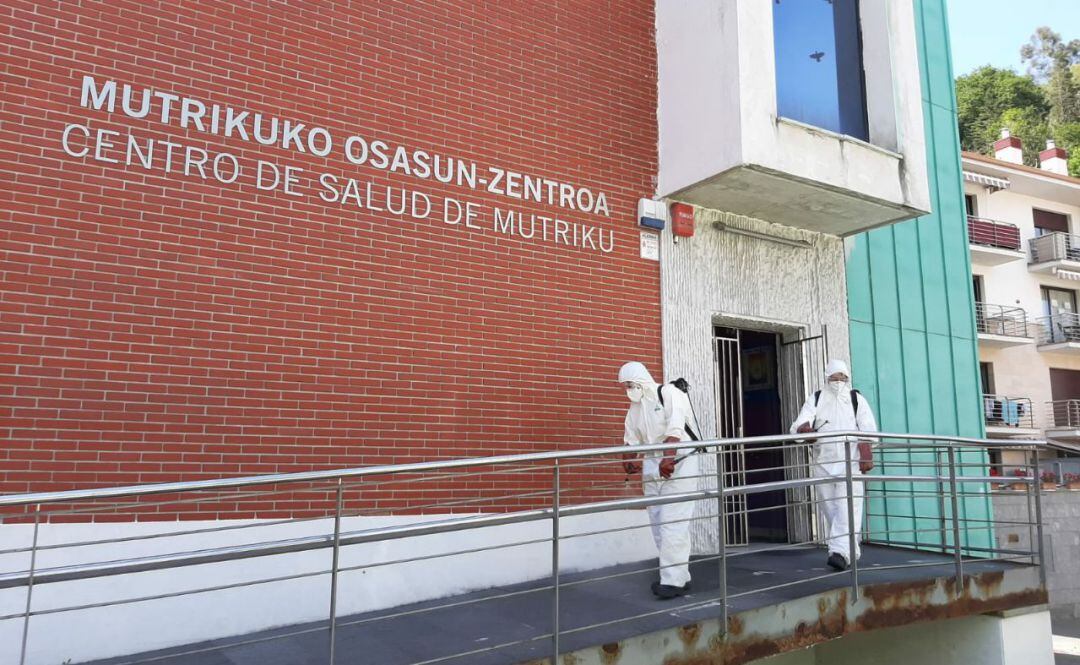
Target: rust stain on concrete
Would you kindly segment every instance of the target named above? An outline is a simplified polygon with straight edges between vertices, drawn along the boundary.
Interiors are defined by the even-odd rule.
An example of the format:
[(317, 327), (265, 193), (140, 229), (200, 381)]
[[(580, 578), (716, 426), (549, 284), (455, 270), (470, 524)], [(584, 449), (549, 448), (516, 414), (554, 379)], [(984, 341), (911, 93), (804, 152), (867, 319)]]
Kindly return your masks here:
[(864, 588), (865, 606), (852, 616), (848, 614), (848, 591), (844, 590), (818, 598), (815, 620), (799, 622), (788, 634), (777, 636), (745, 635), (747, 629), (745, 619), (737, 615), (729, 616), (728, 635), (712, 637), (705, 649), (696, 650), (685, 640), (686, 652), (666, 657), (663, 665), (741, 665), (763, 658), (808, 647), (852, 633), (906, 625), (921, 622), (962, 617), (1047, 603), (1046, 589), (1033, 589), (1001, 594), (1004, 575), (1003, 571), (993, 571), (965, 577), (958, 585), (955, 577), (879, 584)]

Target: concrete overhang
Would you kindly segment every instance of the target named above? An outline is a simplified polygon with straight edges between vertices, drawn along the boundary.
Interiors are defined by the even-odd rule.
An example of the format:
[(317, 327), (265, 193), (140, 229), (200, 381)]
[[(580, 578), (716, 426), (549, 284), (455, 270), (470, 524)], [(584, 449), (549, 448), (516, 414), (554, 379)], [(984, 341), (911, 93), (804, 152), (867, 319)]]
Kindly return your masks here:
[(1005, 348), (1029, 345), (1034, 343), (1033, 338), (1020, 336), (999, 335), (986, 333), (979, 333), (978, 336), (979, 345), (988, 348)]
[(1029, 271), (1064, 281), (1069, 281), (1074, 282), (1080, 280), (1080, 261), (1062, 259), (1029, 264)]
[(1056, 442), (1071, 443), (1073, 444), (1080, 443), (1080, 428), (1074, 427), (1051, 427), (1046, 430), (1047, 438), (1052, 439)]
[(1038, 438), (1041, 434), (1041, 430), (1037, 428), (1017, 427), (990, 425), (986, 425), (986, 435), (991, 438), (1014, 439), (1029, 439)]
[(725, 625), (720, 618), (689, 621), (681, 626), (574, 652), (564, 656), (564, 661), (582, 665), (604, 665), (610, 663), (663, 663), (667, 665), (738, 665), (800, 649), (855, 633), (975, 615), (1004, 613), (1021, 608), (1046, 605), (1049, 598), (1036, 569), (1019, 567), (1006, 570), (988, 570), (964, 576), (961, 584), (952, 576), (862, 585), (856, 598), (849, 588), (832, 590), (768, 606), (730, 614)]
[(1062, 342), (1058, 343), (1042, 344), (1038, 346), (1039, 351), (1051, 353), (1080, 354), (1080, 342), (1074, 342)]
[(669, 198), (707, 208), (727, 211), (810, 231), (825, 233), (843, 237), (923, 215), (925, 211), (860, 194), (853, 190), (844, 189), (759, 165), (745, 164), (728, 170), (671, 194)]
[(1023, 251), (1000, 248), (982, 245), (970, 244), (970, 253), (973, 264), (982, 266), (991, 267), (1000, 265), (1014, 261), (1026, 259), (1026, 255)]

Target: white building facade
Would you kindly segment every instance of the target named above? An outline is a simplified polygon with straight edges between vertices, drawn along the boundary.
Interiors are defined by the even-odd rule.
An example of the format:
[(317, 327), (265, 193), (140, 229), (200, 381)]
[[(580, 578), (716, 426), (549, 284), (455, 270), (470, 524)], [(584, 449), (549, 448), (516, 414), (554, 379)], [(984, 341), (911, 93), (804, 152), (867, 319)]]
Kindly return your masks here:
[[(969, 153), (963, 154), (964, 184), (979, 338), (980, 372), (985, 395), (983, 405), (988, 435), (1003, 437), (1042, 436), (1070, 445), (1080, 441), (1080, 317), (1077, 307), (1080, 275), (1080, 180), (1067, 176), (1064, 151), (1050, 144), (1041, 154), (1041, 167), (1037, 169), (1021, 163), (1020, 139), (1006, 135), (995, 144), (995, 158)], [(1022, 457), (1004, 454), (1005, 474), (1024, 463)], [(1058, 472), (1069, 470), (1067, 462)]]

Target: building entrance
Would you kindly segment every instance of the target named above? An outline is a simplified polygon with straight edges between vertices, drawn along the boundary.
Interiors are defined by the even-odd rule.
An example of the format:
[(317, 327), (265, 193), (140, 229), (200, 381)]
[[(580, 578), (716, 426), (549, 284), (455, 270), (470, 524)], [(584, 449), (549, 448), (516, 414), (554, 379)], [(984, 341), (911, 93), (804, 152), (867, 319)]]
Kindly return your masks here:
[[(825, 359), (825, 335), (802, 337), (793, 330), (789, 332), (746, 329), (717, 325), (714, 330), (717, 365), (717, 435), (721, 437), (756, 437), (786, 433), (809, 391), (817, 388)], [(731, 498), (728, 505), (728, 544), (745, 544), (751, 541), (768, 542), (805, 542), (812, 539), (815, 518), (809, 492), (804, 490), (779, 490)], [(809, 473), (807, 455), (802, 447), (755, 443), (736, 450), (725, 460), (726, 484), (754, 484), (806, 477)]]

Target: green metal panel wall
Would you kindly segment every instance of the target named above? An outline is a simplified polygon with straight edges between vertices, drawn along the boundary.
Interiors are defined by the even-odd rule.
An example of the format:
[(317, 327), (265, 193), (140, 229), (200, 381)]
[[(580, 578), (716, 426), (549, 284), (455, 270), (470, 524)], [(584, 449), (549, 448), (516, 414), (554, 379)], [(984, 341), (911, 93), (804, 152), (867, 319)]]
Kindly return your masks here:
[[(956, 106), (944, 0), (914, 0), (921, 62), (923, 103), (933, 214), (851, 238), (847, 270), (850, 323), (850, 347), (855, 384), (876, 407), (882, 431), (983, 436), (973, 296), (964, 209)], [(950, 533), (942, 533), (942, 515), (950, 516), (949, 508), (935, 496), (939, 489), (933, 484), (905, 484), (892, 486), (872, 497), (867, 507), (869, 536), (872, 540), (933, 546), (952, 539)], [(963, 537), (972, 547), (988, 547), (993, 540), (986, 524), (991, 510), (988, 496), (964, 497), (959, 510), (968, 521)], [(927, 472), (939, 462), (930, 452), (887, 452), (882, 465), (891, 472)], [(959, 453), (961, 475), (983, 475), (984, 452), (969, 450)], [(986, 491), (982, 485), (972, 484), (964, 489), (977, 495)]]

